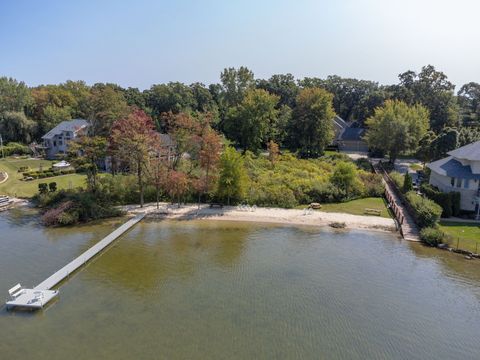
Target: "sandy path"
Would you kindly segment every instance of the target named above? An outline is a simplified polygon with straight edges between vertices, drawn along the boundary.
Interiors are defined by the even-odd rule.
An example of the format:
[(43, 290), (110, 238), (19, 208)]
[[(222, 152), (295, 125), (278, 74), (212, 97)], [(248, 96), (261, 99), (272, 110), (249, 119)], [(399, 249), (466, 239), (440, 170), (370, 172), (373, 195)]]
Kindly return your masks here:
[(365, 229), (389, 231), (396, 231), (393, 219), (374, 216), (364, 216), (341, 213), (330, 213), (318, 211), (311, 211), (307, 213), (303, 210), (274, 208), (258, 208), (254, 210), (242, 210), (236, 207), (230, 206), (226, 206), (222, 208), (211, 208), (207, 205), (202, 205), (199, 210), (198, 205), (183, 205), (179, 208), (175, 205), (162, 203), (158, 211), (155, 204), (146, 204), (143, 209), (136, 205), (122, 207), (130, 213), (149, 212), (149, 217), (154, 218), (156, 217), (182, 220), (199, 219), (261, 222), (285, 224), (298, 225), (305, 225), (326, 226), (333, 222), (341, 222), (345, 223), (346, 227), (352, 229)]

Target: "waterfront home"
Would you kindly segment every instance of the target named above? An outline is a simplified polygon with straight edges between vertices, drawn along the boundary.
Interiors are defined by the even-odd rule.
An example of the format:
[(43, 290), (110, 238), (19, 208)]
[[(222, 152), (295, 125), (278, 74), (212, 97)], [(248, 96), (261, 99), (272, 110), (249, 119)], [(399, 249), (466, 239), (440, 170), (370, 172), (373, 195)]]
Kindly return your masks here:
[(447, 153), (450, 156), (433, 162), (426, 165), (431, 171), (429, 183), (443, 192), (450, 192), (455, 191), (461, 193), (461, 198), (460, 209), (466, 211), (475, 211), (477, 214), (479, 210), (480, 184), (480, 140)]
[(62, 122), (52, 129), (42, 137), (43, 143), (43, 148), (45, 151), (45, 156), (50, 159), (54, 158), (59, 154), (66, 154), (68, 150), (68, 143), (79, 136), (87, 133), (88, 129), (90, 125), (88, 121), (83, 119), (75, 119)]

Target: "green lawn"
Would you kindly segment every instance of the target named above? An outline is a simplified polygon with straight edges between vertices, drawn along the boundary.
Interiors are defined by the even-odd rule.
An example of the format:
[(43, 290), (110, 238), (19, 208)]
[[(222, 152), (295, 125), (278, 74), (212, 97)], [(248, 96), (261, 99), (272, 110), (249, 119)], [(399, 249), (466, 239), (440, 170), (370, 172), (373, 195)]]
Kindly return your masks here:
[[(440, 221), (440, 229), (452, 237), (450, 244), (452, 247), (456, 247), (458, 242), (458, 247), (462, 249), (467, 250), (474, 252), (476, 251), (480, 251), (480, 225), (476, 224), (472, 224), (455, 222), (448, 222)], [(476, 245), (478, 241), (478, 250)]]
[[(346, 213), (356, 215), (366, 215), (377, 216), (379, 215), (366, 214), (365, 211), (366, 208), (371, 209), (376, 209), (381, 210), (380, 217), (391, 218), (391, 216), (386, 206), (386, 204), (383, 198), (364, 198), (342, 203), (334, 203), (322, 204), (320, 211), (331, 212)], [(298, 208), (304, 208), (307, 206), (304, 205)]]
[(44, 183), (57, 182), (57, 189), (67, 189), (71, 186), (72, 188), (84, 186), (86, 176), (79, 174), (72, 174), (29, 181), (25, 181), (21, 180), (23, 177), (22, 173), (17, 172), (20, 167), (28, 166), (32, 170), (38, 170), (42, 165), (43, 169), (49, 169), (53, 161), (44, 160), (7, 158), (6, 160), (0, 160), (0, 171), (6, 171), (9, 177), (8, 180), (0, 185), (0, 194), (4, 194), (12, 196), (27, 198), (31, 197), (38, 192), (38, 184), (43, 182)]

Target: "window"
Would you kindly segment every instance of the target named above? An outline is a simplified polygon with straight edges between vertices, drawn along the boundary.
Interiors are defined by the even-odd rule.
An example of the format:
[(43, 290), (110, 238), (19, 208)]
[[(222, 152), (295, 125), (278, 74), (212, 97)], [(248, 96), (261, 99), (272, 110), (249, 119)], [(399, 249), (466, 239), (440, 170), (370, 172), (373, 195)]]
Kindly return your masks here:
[(464, 187), (465, 189), (469, 189), (469, 184), (470, 180), (469, 179), (465, 179), (464, 183)]
[(453, 176), (451, 179), (451, 186), (453, 187), (455, 182), (455, 178)]
[(461, 188), (462, 184), (462, 180), (461, 178), (457, 178), (457, 182), (456, 186), (457, 188)]

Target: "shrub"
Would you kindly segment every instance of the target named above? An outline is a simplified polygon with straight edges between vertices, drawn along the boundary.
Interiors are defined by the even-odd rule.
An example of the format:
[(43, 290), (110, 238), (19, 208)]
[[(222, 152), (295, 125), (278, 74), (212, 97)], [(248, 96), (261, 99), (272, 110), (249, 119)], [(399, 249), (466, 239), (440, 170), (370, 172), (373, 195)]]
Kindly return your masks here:
[(286, 208), (292, 208), (299, 204), (298, 203), (293, 191), (287, 187), (283, 185), (276, 185), (278, 186), (264, 187), (252, 189), (248, 192), (247, 200), (249, 203), (256, 204), (260, 206), (278, 206)]
[(355, 161), (355, 163), (358, 168), (368, 172), (372, 172), (372, 166), (370, 162), (367, 158), (360, 158)]
[(16, 155), (27, 155), (31, 154), (31, 151), (29, 147), (25, 145), (18, 143), (11, 142), (9, 143), (3, 147), (3, 151), (5, 156)]
[(370, 173), (366, 172), (360, 172), (359, 175), (360, 179), (362, 182), (364, 187), (364, 191), (363, 195), (367, 197), (382, 197), (384, 193), (385, 189), (382, 179), (382, 176), (379, 174)]
[(393, 171), (388, 174), (398, 189), (402, 189), (404, 181), (404, 176), (398, 172), (397, 171)]
[(57, 183), (55, 182), (50, 182), (48, 186), (50, 191), (51, 192), (55, 192), (57, 189)]
[(39, 183), (38, 186), (38, 190), (40, 194), (44, 194), (48, 192), (48, 185), (45, 183)]
[(435, 226), (440, 218), (442, 212), (442, 208), (437, 204), (433, 201), (423, 197), (419, 195), (412, 191), (411, 191), (406, 194), (406, 198), (412, 208), (414, 212), (416, 222), (420, 228), (431, 227)]
[(51, 193), (43, 193), (34, 197), (38, 206), (44, 209), (42, 220), (45, 224), (50, 226), (55, 225), (68, 225), (80, 222), (86, 222), (91, 220), (122, 215), (121, 210), (114, 208), (111, 204), (109, 197), (102, 193), (98, 192), (94, 194), (78, 190), (59, 191)]
[(420, 233), (420, 237), (421, 241), (431, 246), (436, 246), (444, 242), (445, 236), (445, 234), (439, 229), (431, 227), (427, 227), (422, 229)]
[(407, 172), (406, 171), (404, 178), (403, 187), (402, 189), (404, 193), (406, 193), (412, 190), (413, 190), (413, 184), (411, 175)]
[(446, 193), (439, 191), (439, 189), (429, 184), (422, 184), (421, 189), (424, 195), (428, 198), (434, 201), (442, 207), (442, 217), (458, 216), (460, 212), (460, 192), (452, 192)]

